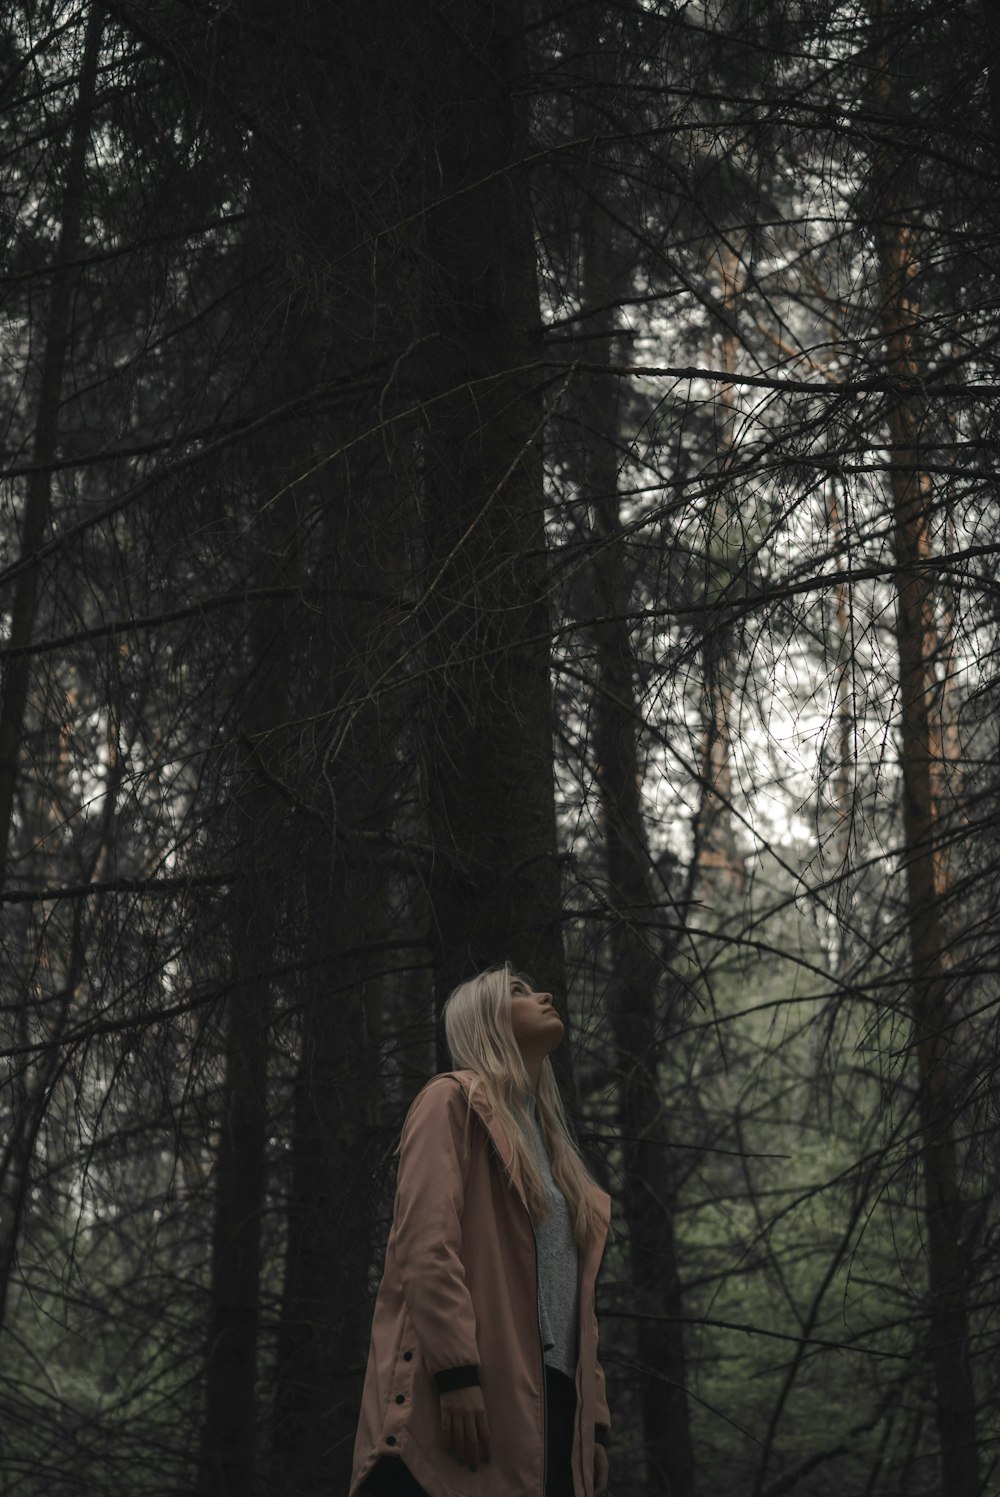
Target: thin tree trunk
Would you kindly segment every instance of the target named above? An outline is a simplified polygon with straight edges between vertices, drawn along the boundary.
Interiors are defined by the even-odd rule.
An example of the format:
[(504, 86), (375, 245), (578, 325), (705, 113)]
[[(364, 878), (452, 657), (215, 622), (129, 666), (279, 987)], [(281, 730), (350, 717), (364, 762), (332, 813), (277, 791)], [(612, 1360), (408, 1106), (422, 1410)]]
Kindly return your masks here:
[[(934, 1373), (943, 1497), (979, 1497), (975, 1392), (970, 1364), (966, 1281), (962, 1240), (962, 1211), (953, 1123), (956, 1107), (950, 1065), (952, 1019), (941, 898), (942, 869), (938, 839), (938, 802), (943, 751), (940, 691), (934, 676), (940, 641), (934, 600), (929, 586), (931, 482), (921, 467), (921, 422), (913, 394), (920, 382), (917, 230), (908, 217), (901, 170), (889, 148), (882, 148), (874, 161), (880, 213), (877, 238), (881, 310), (888, 372), (894, 388), (888, 410), (893, 517), (904, 843), (906, 848), (906, 907), (911, 966), (910, 1000), (918, 1071), (929, 1285), (928, 1353)], [(886, 128), (899, 105), (890, 61), (891, 13), (887, 0), (874, 0), (872, 13), (877, 35), (875, 95)]]
[[(665, 951), (652, 911), (664, 895), (655, 889), (639, 791), (641, 776), (636, 740), (637, 706), (626, 618), (629, 600), (624, 571), (618, 502), (594, 453), (587, 483), (595, 514), (595, 612), (609, 621), (595, 630), (598, 662), (593, 738), (603, 818), (604, 850), (610, 900), (614, 908), (610, 937), (613, 975), (606, 994), (613, 1032), (619, 1089), (619, 1119), (623, 1140), (623, 1206), (629, 1233), (632, 1285), (645, 1312), (637, 1327), (639, 1361), (642, 1368), (641, 1402), (646, 1460), (655, 1488), (676, 1497), (690, 1497), (696, 1486), (686, 1387), (682, 1294), (673, 1229), (676, 1189), (672, 1166), (670, 1134), (660, 1074), (665, 1024), (656, 996), (664, 991)], [(601, 377), (592, 377), (587, 407), (589, 423), (613, 412), (616, 391), (598, 388)]]
[[(959, 667), (956, 657), (956, 594), (951, 582), (942, 582), (938, 594), (940, 621), (937, 637), (937, 673), (939, 680), (937, 699), (940, 704), (940, 734), (941, 760), (936, 767), (935, 804), (939, 836), (936, 870), (939, 894), (944, 901), (953, 887), (953, 852), (956, 841), (968, 824), (963, 789), (965, 758), (963, 754), (959, 722), (959, 705), (956, 680)], [(946, 943), (950, 951), (958, 912), (945, 902), (942, 911)], [(952, 519), (946, 519), (945, 551), (954, 551), (957, 547)]]
[[(40, 567), (32, 558), (41, 545), (49, 519), (51, 494), (51, 467), (58, 449), (62, 385), (71, 339), (74, 274), (68, 267), (74, 259), (79, 239), (86, 180), (86, 161), (103, 23), (102, 7), (93, 3), (88, 16), (78, 89), (63, 187), (60, 230), (56, 246), (53, 279), (44, 341), (37, 412), (32, 445), (32, 471), (28, 477), (20, 540), (20, 559), (28, 563), (17, 576), (8, 644), (14, 650), (4, 660), (0, 709), (0, 891), (5, 886), (13, 850), (13, 819), (32, 660), (29, 650), (37, 610)], [(0, 1331), (5, 1323), (8, 1293), (26, 1196), (28, 1170), (43, 1109), (52, 1062), (43, 1060), (35, 1077), (23, 1079), (17, 1089), (0, 1179)], [(27, 1038), (27, 1007), (23, 1023), (14, 1022)]]
[(988, 85), (988, 93), (994, 152), (1000, 159), (1000, 17), (994, 0), (980, 0), (980, 8), (982, 12), (986, 50)]
[[(839, 825), (838, 844), (838, 861), (843, 868), (847, 866), (853, 806), (851, 783), (851, 768), (855, 760), (855, 723), (852, 702), (850, 671), (851, 652), (850, 623), (847, 588), (843, 582), (837, 581), (834, 592), (836, 609), (835, 628), (836, 658), (835, 662), (836, 698), (834, 726), (835, 747), (834, 798)], [(846, 531), (835, 488), (831, 483), (827, 508), (828, 519), (837, 551), (846, 546)]]
[[(687, 1396), (682, 1297), (673, 1227), (676, 1194), (669, 1130), (660, 1074), (666, 1018), (657, 997), (665, 992), (666, 942), (654, 911), (668, 895), (657, 884), (642, 809), (634, 658), (627, 619), (631, 603), (618, 494), (619, 382), (611, 377), (591, 373), (583, 379), (580, 484), (591, 508), (593, 535), (594, 637), (597, 667), (592, 736), (600, 799), (609, 900), (613, 907), (610, 937), (612, 976), (607, 992), (618, 1081), (618, 1115), (623, 1141), (623, 1207), (628, 1228), (632, 1286), (644, 1313), (637, 1325), (644, 1460), (629, 1458), (628, 1476), (633, 1486), (688, 1497), (695, 1492), (695, 1475)], [(611, 366), (616, 354), (614, 305), (623, 277), (615, 256), (612, 217), (601, 209), (601, 183), (591, 181), (579, 217), (581, 300), (585, 311), (588, 360)], [(599, 7), (587, 12), (587, 29), (579, 46), (599, 75), (614, 64), (614, 35)], [(583, 110), (577, 134), (596, 127)]]
[[(831, 734), (833, 741), (833, 798), (836, 821), (835, 847), (837, 868), (842, 873), (848, 872), (855, 810), (855, 791), (852, 776), (857, 775), (856, 752), (856, 727), (851, 676), (852, 662), (851, 620), (848, 589), (844, 582), (838, 580), (834, 589), (835, 610), (834, 657), (832, 667), (835, 677), (835, 705)], [(831, 480), (827, 505), (827, 517), (836, 550), (848, 554), (845, 518), (841, 512), (835, 485)], [(835, 940), (834, 968), (839, 974), (844, 972), (848, 963), (850, 921), (845, 912), (844, 917), (838, 919)], [(850, 899), (849, 882), (842, 880), (836, 885), (838, 902), (846, 902)]]
[[(744, 869), (735, 841), (732, 810), (731, 685), (733, 662), (727, 624), (722, 620), (706, 635), (702, 648), (704, 706), (701, 760), (701, 797), (695, 832), (696, 884), (711, 895), (713, 903), (729, 898), (744, 887)], [(735, 515), (735, 504), (730, 494), (728, 474), (735, 442), (736, 406), (732, 382), (719, 383), (716, 426), (718, 480), (706, 557), (706, 584), (710, 600), (732, 582), (731, 523)], [(730, 244), (721, 245), (718, 256), (721, 298), (720, 366), (731, 378), (736, 376), (738, 348), (737, 320), (741, 283), (739, 256)]]

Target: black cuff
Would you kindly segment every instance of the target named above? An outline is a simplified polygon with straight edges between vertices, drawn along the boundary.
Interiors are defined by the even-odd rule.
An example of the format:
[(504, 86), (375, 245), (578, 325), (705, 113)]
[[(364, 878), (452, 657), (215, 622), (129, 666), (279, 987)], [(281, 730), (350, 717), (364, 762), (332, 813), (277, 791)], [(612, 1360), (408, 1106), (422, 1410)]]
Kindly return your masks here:
[(610, 1427), (603, 1424), (597, 1424), (595, 1427), (595, 1442), (607, 1447), (609, 1443)]
[(466, 1387), (479, 1385), (479, 1367), (474, 1365), (447, 1368), (433, 1375), (437, 1390), (439, 1394), (445, 1393)]

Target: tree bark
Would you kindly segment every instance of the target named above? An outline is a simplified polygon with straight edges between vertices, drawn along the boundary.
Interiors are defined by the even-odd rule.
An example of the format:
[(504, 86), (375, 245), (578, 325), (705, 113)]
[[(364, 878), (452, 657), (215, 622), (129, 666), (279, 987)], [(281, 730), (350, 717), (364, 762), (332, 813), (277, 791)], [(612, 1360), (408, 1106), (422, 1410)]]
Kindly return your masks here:
[(986, 57), (990, 122), (995, 156), (1000, 157), (1000, 20), (993, 0), (980, 0), (983, 23), (983, 31), (986, 48)]
[[(32, 446), (32, 471), (28, 477), (20, 540), (20, 558), (27, 564), (16, 579), (8, 644), (14, 652), (4, 659), (0, 708), (0, 891), (5, 887), (13, 849), (14, 810), (32, 662), (29, 650), (38, 604), (40, 565), (32, 559), (43, 541), (50, 514), (52, 468), (59, 442), (63, 379), (71, 343), (74, 276), (70, 268), (54, 271), (44, 341), (36, 418)], [(36, 1074), (18, 1085), (0, 1177), (0, 1330), (4, 1325), (10, 1281), (16, 1253), (32, 1155), (55, 1062), (52, 1057), (42, 1059)], [(86, 163), (103, 24), (102, 6), (94, 3), (89, 11), (62, 194), (60, 227), (54, 259), (57, 267), (68, 267), (75, 258), (79, 240), (86, 181)]]
[[(250, 622), (250, 667), (244, 687), (249, 705), (243, 719), (243, 753), (237, 768), (231, 811), (236, 830), (233, 842), (234, 872), (230, 921), (231, 993), (224, 1008), (224, 1083), (215, 1182), (215, 1215), (211, 1263), (209, 1337), (205, 1368), (205, 1408), (201, 1448), (200, 1491), (206, 1497), (252, 1497), (258, 1489), (260, 1442), (256, 1392), (262, 1226), (267, 1172), (269, 1025), (272, 1008), (271, 978), (283, 877), (274, 867), (275, 849), (281, 846), (282, 801), (269, 769), (266, 736), (287, 718), (288, 663), (285, 606), (276, 601), (257, 607)], [(289, 580), (269, 557), (267, 582), (278, 585)], [(282, 547), (275, 536), (274, 557)]]
[[(540, 390), (525, 368), (538, 356), (540, 324), (530, 206), (521, 155), (521, 133), (511, 89), (519, 76), (522, 6), (514, 0), (487, 9), (469, 0), (450, 9), (450, 32), (429, 27), (424, 52), (414, 60), (429, 130), (427, 150), (439, 173), (438, 203), (427, 212), (424, 239), (428, 259), (429, 327), (445, 357), (426, 409), (424, 443), (427, 564), (421, 610), (431, 681), (426, 707), (428, 795), (436, 856), (430, 882), (433, 953), (438, 997), (482, 966), (509, 957), (564, 1003), (565, 986), (555, 825), (543, 487), (540, 442), (544, 413)], [(568, 1086), (568, 1054), (563, 1046), (553, 1059)]]
[[(714, 905), (739, 893), (744, 886), (744, 870), (734, 837), (732, 806), (733, 781), (730, 724), (733, 657), (725, 611), (714, 627), (707, 630), (702, 649), (703, 687), (703, 733), (701, 757), (701, 796), (695, 832), (696, 886), (709, 894)], [(731, 381), (720, 383), (717, 398), (716, 436), (718, 477), (710, 530), (706, 545), (706, 591), (714, 604), (722, 589), (731, 589), (733, 578), (733, 549), (730, 526), (738, 511), (727, 479), (735, 442), (736, 405)], [(718, 253), (721, 300), (720, 367), (734, 379), (737, 371), (738, 340), (737, 321), (740, 293), (740, 257), (730, 244), (723, 243)]]
[(402, 459), (383, 463), (378, 440), (368, 443), (325, 497), (323, 568), (335, 586), (309, 655), (316, 691), (310, 711), (326, 714), (332, 729), (322, 740), (322, 773), (303, 765), (298, 780), (313, 783), (319, 820), (301, 830), (305, 912), (302, 1040), (295, 1094), (285, 1270), (279, 1349), (274, 1450), (278, 1462), (273, 1485), (289, 1497), (320, 1497), (349, 1487), (363, 1366), (370, 1332), (369, 1268), (374, 1210), (368, 1153), (378, 1082), (384, 956), (374, 943), (387, 934), (386, 872), (367, 836), (392, 828), (398, 765), (391, 742), (397, 727), (392, 699), (348, 710), (344, 704), (364, 700), (398, 640), (374, 607), (349, 601), (361, 595), (384, 596), (391, 506), (373, 496), (397, 495)]
[[(587, 481), (595, 516), (595, 612), (609, 621), (595, 629), (598, 667), (593, 719), (593, 743), (601, 803), (609, 900), (613, 907), (610, 937), (612, 971), (607, 998), (614, 1040), (622, 1147), (623, 1208), (628, 1228), (632, 1285), (645, 1313), (638, 1323), (638, 1353), (642, 1370), (641, 1403), (646, 1463), (655, 1488), (676, 1497), (691, 1497), (696, 1485), (687, 1396), (682, 1293), (672, 1221), (677, 1197), (666, 1108), (660, 1090), (666, 1016), (657, 1000), (669, 981), (666, 947), (654, 913), (666, 894), (656, 886), (640, 801), (641, 769), (637, 755), (636, 724), (639, 719), (626, 617), (630, 603), (623, 561), (620, 517), (613, 483), (615, 460), (602, 462), (592, 444)], [(593, 375), (585, 404), (591, 438), (612, 413), (617, 393)]]
[[(287, 1243), (275, 1400), (276, 1488), (289, 1497), (318, 1497), (348, 1488), (361, 1387), (358, 1369), (363, 1367), (371, 1325), (367, 1276), (371, 1249), (372, 1195), (366, 1171), (367, 1142), (378, 1075), (375, 1043), (382, 985), (363, 956), (337, 962), (331, 935), (346, 935), (352, 914), (360, 945), (367, 935), (358, 896), (369, 881), (316, 845), (307, 858), (310, 940), (304, 950), (319, 979), (307, 996), (295, 1093), (292, 1141), (292, 1174), (287, 1212)], [(377, 893), (367, 912), (370, 921), (378, 917)]]
[[(637, 1323), (644, 1460), (629, 1463), (628, 1476), (633, 1487), (666, 1491), (672, 1497), (693, 1497), (695, 1474), (687, 1396), (682, 1294), (673, 1226), (676, 1192), (667, 1114), (662, 1097), (663, 1038), (669, 1010), (668, 944), (656, 912), (669, 897), (653, 865), (642, 808), (637, 726), (641, 718), (635, 687), (635, 663), (627, 619), (632, 604), (619, 502), (620, 382), (606, 375), (583, 376), (580, 466), (581, 489), (589, 500), (593, 533), (594, 640), (597, 667), (592, 716), (592, 740), (600, 802), (608, 896), (612, 909), (610, 936), (612, 977), (606, 995), (613, 1036), (622, 1149), (623, 1207), (628, 1230), (632, 1286), (644, 1313)], [(582, 301), (588, 361), (612, 367), (617, 352), (615, 305), (624, 273), (616, 257), (612, 216), (600, 206), (602, 183), (591, 178), (578, 217)], [(600, 6), (586, 12), (587, 28), (579, 49), (590, 60), (598, 87), (613, 67), (614, 35)], [(583, 107), (576, 132), (585, 136), (599, 125)]]
[[(919, 351), (918, 232), (907, 210), (904, 168), (887, 146), (878, 151), (874, 165), (879, 198), (877, 245), (882, 326), (889, 374), (895, 388), (888, 405), (900, 708), (899, 732), (904, 843), (906, 851), (906, 914), (910, 959), (910, 1003), (918, 1076), (928, 1271), (928, 1354), (933, 1369), (943, 1497), (976, 1497), (979, 1492), (975, 1393), (969, 1355), (968, 1312), (957, 1154), (952, 1122), (956, 1111), (950, 1059), (954, 1018), (950, 1009), (946, 937), (941, 910), (942, 863), (938, 838), (943, 742), (940, 687), (935, 678), (940, 643), (935, 601), (929, 586), (931, 481), (922, 464), (921, 417), (915, 400), (921, 374)], [(875, 98), (887, 132), (900, 105), (890, 62), (891, 12), (887, 0), (873, 0), (872, 13), (876, 33)]]
[(0, 888), (5, 883), (9, 861), (14, 799), (32, 656), (25, 648), (30, 642), (37, 608), (40, 567), (32, 558), (42, 542), (50, 513), (52, 467), (59, 442), (62, 383), (71, 341), (72, 298), (76, 278), (71, 267), (79, 239), (86, 178), (86, 155), (91, 133), (91, 118), (103, 22), (101, 5), (94, 3), (90, 9), (62, 195), (61, 218), (43, 350), (37, 413), (32, 446), (32, 471), (29, 475), (21, 531), (20, 560), (30, 562), (17, 575), (7, 655), (3, 667), (3, 694), (0, 706)]

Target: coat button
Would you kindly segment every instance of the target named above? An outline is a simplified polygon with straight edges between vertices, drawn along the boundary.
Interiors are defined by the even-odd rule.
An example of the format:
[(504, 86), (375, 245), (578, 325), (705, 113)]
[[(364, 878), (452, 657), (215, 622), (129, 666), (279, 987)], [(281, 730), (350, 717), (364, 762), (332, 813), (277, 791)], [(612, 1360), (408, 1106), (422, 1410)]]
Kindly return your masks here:
[(408, 1361), (412, 1360), (413, 1354), (411, 1350), (406, 1350), (403, 1354), (404, 1361)]
[(386, 1439), (386, 1444), (390, 1446), (394, 1446), (397, 1442), (395, 1436), (389, 1435)]
[(395, 1400), (396, 1404), (401, 1404), (405, 1403), (405, 1396), (401, 1394), (395, 1396)]

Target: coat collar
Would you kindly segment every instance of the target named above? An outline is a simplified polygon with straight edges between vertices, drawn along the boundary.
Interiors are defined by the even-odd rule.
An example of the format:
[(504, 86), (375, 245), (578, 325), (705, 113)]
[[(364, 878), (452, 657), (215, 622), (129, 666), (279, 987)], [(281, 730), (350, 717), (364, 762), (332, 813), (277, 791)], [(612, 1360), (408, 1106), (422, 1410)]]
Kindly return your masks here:
[[(520, 1183), (513, 1173), (513, 1148), (509, 1135), (500, 1120), (494, 1117), (489, 1101), (481, 1085), (470, 1091), (473, 1081), (477, 1080), (475, 1072), (468, 1070), (456, 1070), (440, 1074), (450, 1075), (458, 1080), (471, 1104), (471, 1108), (481, 1120), (503, 1164), (507, 1176), (527, 1211), (527, 1203)], [(595, 1183), (593, 1187), (602, 1220), (602, 1228), (596, 1239), (591, 1241), (587, 1257), (594, 1260), (594, 1272), (601, 1257), (610, 1223), (611, 1209), (611, 1197)]]

